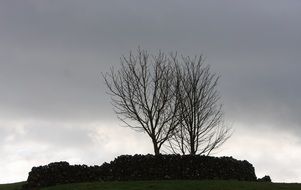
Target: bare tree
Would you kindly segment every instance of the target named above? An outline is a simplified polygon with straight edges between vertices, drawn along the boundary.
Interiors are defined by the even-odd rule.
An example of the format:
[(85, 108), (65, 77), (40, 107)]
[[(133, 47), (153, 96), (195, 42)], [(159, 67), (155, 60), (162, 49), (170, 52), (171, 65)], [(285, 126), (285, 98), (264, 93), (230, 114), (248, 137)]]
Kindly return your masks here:
[(173, 61), (176, 69), (176, 76), (180, 82), (177, 88), (178, 99), (180, 103), (179, 110), (181, 118), (179, 119), (180, 123), (173, 132), (173, 136), (169, 139), (167, 147), (171, 149), (174, 153), (189, 154), (193, 155), (198, 154), (203, 154), (208, 155), (215, 149), (221, 146), (230, 136), (230, 129), (224, 125), (223, 118), (222, 106), (219, 102), (220, 97), (216, 88), (219, 78), (216, 74), (210, 72), (210, 67), (203, 64), (203, 60), (202, 56), (192, 58), (188, 57), (182, 57), (181, 62), (184, 64), (180, 64), (177, 56), (173, 56)]
[(123, 56), (121, 59), (121, 68), (118, 70), (111, 69), (111, 72), (104, 75), (105, 82), (112, 97), (112, 102), (119, 119), (124, 122), (127, 126), (142, 132), (146, 132), (152, 141), (155, 155), (160, 154), (160, 147), (169, 139), (179, 122), (178, 115), (178, 104), (175, 86), (177, 79), (175, 75), (174, 68), (171, 64), (170, 56), (166, 56), (164, 53), (160, 52), (156, 55), (151, 55), (145, 50), (141, 50), (139, 47), (137, 54), (135, 55), (131, 53), (128, 57)]

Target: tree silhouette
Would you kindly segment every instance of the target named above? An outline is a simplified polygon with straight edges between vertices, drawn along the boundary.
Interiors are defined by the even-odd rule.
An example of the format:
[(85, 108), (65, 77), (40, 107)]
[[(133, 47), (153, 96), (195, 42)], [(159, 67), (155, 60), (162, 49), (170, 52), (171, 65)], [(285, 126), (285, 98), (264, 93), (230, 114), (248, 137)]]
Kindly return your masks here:
[(142, 50), (139, 48), (136, 55), (131, 53), (128, 57), (123, 56), (121, 59), (121, 68), (117, 71), (111, 68), (111, 72), (104, 75), (105, 82), (112, 97), (112, 102), (119, 119), (124, 122), (127, 126), (140, 131), (146, 132), (152, 141), (155, 155), (160, 154), (160, 149), (164, 143), (170, 138), (179, 122), (178, 115), (178, 111), (177, 92), (174, 85), (177, 79), (171, 63), (171, 59), (162, 52), (160, 52), (156, 55), (150, 55), (146, 50)]
[(155, 55), (151, 55), (145, 50), (138, 49), (137, 54), (130, 53), (128, 57), (124, 56), (121, 59), (121, 67), (117, 70), (111, 69), (111, 72), (105, 74), (104, 79), (112, 98), (112, 102), (119, 119), (129, 127), (139, 131), (146, 132), (151, 139), (153, 146), (155, 155), (160, 154), (160, 150), (163, 144), (169, 150), (174, 153), (183, 154), (204, 154), (208, 155), (215, 149), (221, 146), (230, 136), (230, 129), (224, 125), (223, 118), (222, 106), (219, 102), (220, 97), (216, 88), (220, 77), (215, 74), (210, 72), (210, 66), (204, 65), (202, 56), (192, 58), (182, 56), (180, 60), (176, 54), (172, 54), (167, 55), (160, 51)]
[(179, 124), (173, 132), (173, 136), (169, 140), (168, 148), (170, 148), (174, 153), (189, 154), (193, 155), (198, 154), (204, 154), (208, 155), (215, 149), (221, 146), (230, 136), (230, 128), (224, 125), (223, 118), (222, 106), (219, 102), (220, 97), (216, 88), (220, 77), (215, 74), (210, 72), (210, 68), (208, 65), (204, 65), (202, 56), (197, 56), (193, 58), (183, 56), (180, 62), (176, 55), (173, 59), (176, 70), (176, 76), (180, 82), (177, 86), (179, 106), (178, 105), (179, 110), (180, 120)]

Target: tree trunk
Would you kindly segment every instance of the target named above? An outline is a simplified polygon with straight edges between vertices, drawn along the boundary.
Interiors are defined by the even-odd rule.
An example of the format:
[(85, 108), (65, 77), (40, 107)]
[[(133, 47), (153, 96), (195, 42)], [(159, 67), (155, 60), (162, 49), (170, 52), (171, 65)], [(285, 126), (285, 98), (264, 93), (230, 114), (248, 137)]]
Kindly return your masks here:
[(152, 140), (153, 144), (154, 151), (155, 155), (159, 155), (160, 154), (160, 150), (158, 146), (158, 142), (157, 144), (156, 140)]
[(190, 155), (195, 155), (196, 153), (195, 147), (195, 143), (192, 137), (190, 140)]

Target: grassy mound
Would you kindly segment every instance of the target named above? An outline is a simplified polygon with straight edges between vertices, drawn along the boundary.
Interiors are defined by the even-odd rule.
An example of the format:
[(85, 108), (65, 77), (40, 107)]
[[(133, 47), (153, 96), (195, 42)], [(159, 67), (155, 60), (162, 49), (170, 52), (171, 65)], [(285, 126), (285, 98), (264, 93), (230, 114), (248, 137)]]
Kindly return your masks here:
[(0, 184), (0, 190), (17, 190), (21, 189), (22, 185), (26, 182), (18, 182), (20, 183), (5, 184)]
[[(184, 190), (188, 189), (193, 190), (264, 190), (301, 190), (301, 184), (294, 184), (272, 183), (249, 182), (239, 181), (208, 181), (186, 180), (181, 180), (169, 181), (140, 181), (118, 182), (108, 182), (86, 183), (82, 183), (68, 184), (49, 187), (45, 188), (41, 188), (40, 190)], [(15, 184), (0, 185), (0, 190), (20, 190), (22, 183), (17, 183)]]

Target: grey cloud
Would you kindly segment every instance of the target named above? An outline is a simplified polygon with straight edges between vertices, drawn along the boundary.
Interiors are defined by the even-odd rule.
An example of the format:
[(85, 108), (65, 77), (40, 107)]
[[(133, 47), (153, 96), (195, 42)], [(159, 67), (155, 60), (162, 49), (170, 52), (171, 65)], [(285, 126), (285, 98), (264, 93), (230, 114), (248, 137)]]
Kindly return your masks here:
[(93, 145), (93, 139), (91, 138), (91, 134), (95, 133), (95, 129), (80, 123), (66, 123), (46, 121), (31, 120), (31, 121), (22, 120), (14, 123), (4, 123), (0, 130), (0, 140), (2, 148), (9, 144), (22, 145), (27, 152), (31, 152), (31, 146), (27, 145), (38, 144), (44, 146), (55, 147), (59, 150), (60, 149), (79, 149), (86, 148)]
[[(7, 64), (0, 64), (0, 79), (2, 82), (0, 85), (2, 103), (1, 116), (13, 114), (11, 117), (25, 118), (23, 117), (36, 117), (57, 119), (82, 120), (101, 118), (109, 117), (108, 113), (112, 115), (111, 106), (109, 102), (109, 97), (105, 95), (104, 84), (100, 73), (105, 71), (104, 66), (96, 60), (83, 54), (81, 58), (68, 58), (58, 55), (36, 55), (28, 52), (27, 57), (17, 55)], [(104, 112), (104, 107), (107, 107)]]
[[(63, 1), (58, 4), (54, 2), (41, 3), (33, 0), (34, 3), (17, 6), (12, 3), (2, 9), (12, 19), (3, 23), (4, 27), (12, 30), (5, 30), (7, 38), (19, 42), (30, 43), (40, 48), (43, 44), (56, 47), (79, 48), (89, 50), (95, 48), (100, 50), (109, 49), (128, 49), (128, 45), (133, 46), (146, 44), (156, 48), (161, 47), (192, 48), (212, 49), (225, 52), (225, 49), (246, 49), (253, 51), (260, 49), (269, 49), (278, 45), (293, 45), (289, 42), (297, 42), (300, 29), (297, 25), (299, 12), (297, 8), (300, 3), (292, 2), (290, 6), (280, 1), (273, 1), (273, 7), (269, 3), (263, 4), (235, 1), (235, 8), (231, 3), (211, 1), (195, 1), (185, 2), (181, 1), (147, 2), (136, 2), (132, 4), (126, 1), (94, 2), (93, 6), (80, 1), (75, 1), (71, 4)], [(288, 37), (283, 39), (284, 33)], [(183, 47), (178, 47), (180, 43)]]
[[(243, 121), (247, 123), (263, 123), (271, 125), (275, 128), (287, 128), (288, 130), (292, 129), (292, 132), (297, 132), (300, 137), (301, 128), (300, 111), (301, 102), (299, 98), (301, 94), (301, 90), (299, 87), (300, 75), (298, 74), (301, 69), (301, 65), (287, 61), (280, 55), (279, 59), (272, 57), (268, 59), (266, 58), (257, 63), (246, 65), (244, 69), (238, 69), (236, 74), (234, 69), (228, 73), (227, 70), (222, 77), (221, 83), (223, 84), (221, 90), (225, 101), (227, 112), (234, 120)], [(254, 61), (258, 60), (257, 56)], [(227, 79), (223, 80), (224, 76)]]
[[(70, 118), (79, 116), (97, 118), (97, 113), (101, 113), (100, 106), (105, 104), (108, 109), (110, 105), (100, 99), (105, 99), (104, 86), (97, 85), (99, 73), (108, 69), (109, 65), (119, 64), (118, 57), (128, 50), (140, 44), (153, 49), (159, 48), (184, 51), (184, 53), (195, 54), (203, 51), (208, 58), (208, 63), (223, 76), (223, 92), (228, 105), (238, 106), (238, 109), (251, 108), (254, 115), (264, 106), (266, 112), (271, 112), (281, 105), (291, 110), (288, 114), (296, 119), (293, 113), (300, 113), (299, 107), (300, 103), (296, 98), (300, 93), (298, 86), (300, 66), (299, 62), (300, 40), (299, 36), (301, 28), (298, 24), (300, 13), (298, 8), (301, 3), (294, 1), (273, 1), (272, 7), (267, 3), (232, 1), (236, 6), (230, 3), (213, 1), (167, 2), (128, 3), (123, 1), (97, 2), (92, 1), (93, 6), (76, 0), (71, 4), (67, 1), (62, 1), (59, 5), (52, 1), (23, 3), (3, 1), (1, 23), (3, 27), (1, 39), (8, 47), (3, 47), (12, 57), (8, 57), (5, 51), (1, 70), (3, 81), (7, 81), (2, 89), (7, 93), (2, 99), (7, 99), (8, 110), (15, 105), (16, 109), (26, 108), (21, 112), (31, 113), (30, 108), (34, 114), (50, 115), (58, 113), (64, 117), (69, 114)], [(94, 54), (93, 59), (89, 57)], [(4, 64), (10, 62), (9, 66)], [(99, 56), (94, 56), (99, 52)]]
[(50, 144), (61, 148), (65, 147), (74, 148), (83, 148), (89, 146), (91, 146), (93, 142), (89, 136), (89, 135), (92, 131), (87, 128), (77, 126), (77, 125), (68, 124), (52, 123), (46, 123), (40, 122), (42, 123), (34, 123), (34, 125), (26, 126), (24, 126), (25, 133), (23, 136), (24, 140), (35, 141), (35, 142), (44, 143)]
[(0, 129), (0, 151), (2, 147), (1, 144), (5, 141), (5, 137), (6, 139), (9, 134), (9, 132), (8, 128), (1, 126)]

